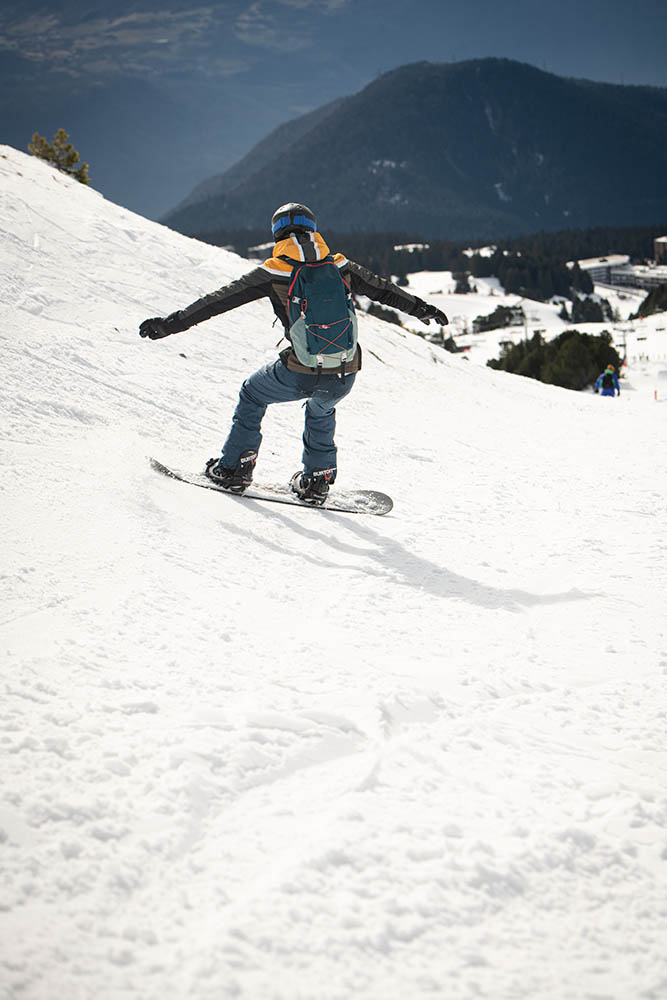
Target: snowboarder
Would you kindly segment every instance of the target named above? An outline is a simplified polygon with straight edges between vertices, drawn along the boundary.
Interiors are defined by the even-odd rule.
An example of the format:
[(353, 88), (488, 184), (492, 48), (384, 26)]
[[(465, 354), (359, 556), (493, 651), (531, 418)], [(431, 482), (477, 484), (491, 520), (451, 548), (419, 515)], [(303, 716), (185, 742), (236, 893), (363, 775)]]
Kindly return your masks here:
[[(245, 275), (164, 318), (156, 317), (140, 323), (140, 336), (154, 340), (178, 333), (221, 313), (266, 296), (283, 325), (289, 346), (280, 353), (276, 361), (258, 370), (243, 383), (231, 427), (220, 458), (208, 461), (205, 475), (231, 492), (242, 493), (251, 482), (261, 440), (261, 423), (269, 403), (306, 399), (303, 441), (303, 470), (292, 477), (291, 486), (299, 498), (315, 504), (323, 503), (336, 476), (335, 405), (351, 391), (361, 364), (362, 352), (356, 341), (356, 321), (351, 293), (356, 293), (409, 314), (428, 324), (431, 319), (443, 327), (449, 321), (443, 312), (339, 253), (331, 254), (310, 208), (298, 203), (287, 203), (276, 210), (270, 223), (275, 245), (271, 257)], [(333, 301), (340, 290), (341, 315), (318, 324), (309, 321), (323, 278), (327, 278), (325, 303)], [(295, 295), (312, 276), (311, 292)], [(312, 347), (313, 329), (319, 346)]]
[(599, 391), (602, 396), (609, 396), (614, 397), (616, 392), (620, 397), (620, 388), (618, 379), (615, 373), (614, 365), (608, 364), (604, 372), (600, 374), (595, 384), (594, 390), (597, 394)]

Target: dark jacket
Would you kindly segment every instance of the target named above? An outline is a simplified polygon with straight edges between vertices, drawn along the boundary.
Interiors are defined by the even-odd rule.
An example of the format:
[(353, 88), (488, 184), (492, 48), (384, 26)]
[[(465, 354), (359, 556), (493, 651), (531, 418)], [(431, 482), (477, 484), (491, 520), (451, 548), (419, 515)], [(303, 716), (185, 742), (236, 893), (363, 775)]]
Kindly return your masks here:
[[(294, 262), (319, 260), (331, 253), (321, 234), (316, 233), (294, 234), (276, 243), (271, 258), (239, 278), (172, 314), (164, 322), (171, 332), (180, 332), (222, 313), (267, 296), (289, 340), (289, 322), (287, 308), (287, 292), (293, 266), (280, 258), (285, 256)], [(365, 296), (386, 306), (403, 311), (409, 315), (418, 315), (425, 305), (421, 299), (405, 291), (387, 279), (377, 275), (337, 252), (332, 257), (353, 293)], [(280, 356), (289, 369), (315, 375), (315, 370), (301, 365), (292, 349), (287, 349)], [(361, 352), (358, 347), (356, 357), (345, 367), (349, 374), (361, 368)], [(338, 369), (330, 368), (327, 373), (336, 373)]]

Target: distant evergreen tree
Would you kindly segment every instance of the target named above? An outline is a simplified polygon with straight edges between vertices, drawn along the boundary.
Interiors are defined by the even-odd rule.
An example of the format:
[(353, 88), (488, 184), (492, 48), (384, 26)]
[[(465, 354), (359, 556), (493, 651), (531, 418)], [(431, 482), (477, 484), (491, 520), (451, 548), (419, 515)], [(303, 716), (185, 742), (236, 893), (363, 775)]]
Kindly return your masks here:
[(473, 291), (469, 282), (469, 276), (467, 272), (463, 271), (464, 272), (457, 272), (453, 273), (453, 278), (456, 283), (454, 291), (458, 294), (467, 294)]
[(56, 132), (52, 144), (37, 132), (33, 133), (32, 142), (27, 145), (30, 153), (44, 160), (63, 172), (73, 177), (81, 183), (86, 185), (90, 183), (88, 172), (89, 167), (88, 163), (83, 162), (79, 168), (75, 167), (80, 161), (79, 154), (68, 141), (70, 135), (61, 128)]
[(612, 309), (608, 301), (602, 299), (598, 301), (592, 298), (586, 297), (581, 298), (577, 296), (573, 300), (571, 320), (575, 323), (612, 321), (614, 318)]
[(560, 318), (567, 322), (569, 322), (571, 318), (569, 312), (568, 314), (567, 308), (565, 303), (563, 303), (561, 309), (558, 314)]
[[(551, 233), (542, 232), (530, 235), (511, 238), (503, 242), (505, 249), (536, 255), (545, 255), (565, 261), (569, 261), (602, 256), (607, 256), (612, 253), (628, 253), (633, 261), (640, 262), (653, 258), (653, 241), (656, 236), (667, 234), (667, 220), (651, 226), (621, 227), (598, 227), (590, 229), (564, 230)], [(590, 287), (581, 286), (581, 291), (592, 291)], [(585, 280), (590, 284), (590, 277), (584, 273)], [(574, 272), (580, 270), (575, 264)], [(573, 275), (576, 288), (576, 275)]]
[(551, 267), (546, 262), (539, 268), (538, 279), (538, 288), (545, 301), (549, 299), (554, 295), (554, 281)]
[(499, 264), (502, 260), (503, 255), (501, 251), (496, 250), (492, 255), (483, 255), (478, 253), (474, 254), (469, 258), (468, 265), (471, 274), (475, 277), (486, 277), (497, 276)]
[[(541, 298), (550, 298), (549, 293), (571, 298), (572, 290), (587, 294), (594, 292), (589, 274), (581, 270), (575, 261), (589, 257), (608, 255), (613, 252), (628, 253), (635, 262), (652, 258), (654, 237), (667, 234), (667, 221), (648, 227), (606, 227), (587, 230), (569, 230), (507, 238), (492, 254), (469, 253), (470, 241), (452, 241), (432, 239), (423, 245), (423, 234), (400, 232), (381, 233), (372, 231), (346, 233), (323, 229), (329, 245), (382, 274), (404, 276), (421, 270), (462, 272), (467, 271), (474, 277), (497, 276), (506, 289), (523, 294), (522, 288), (537, 290)], [(216, 246), (232, 245), (239, 254), (246, 255), (248, 248), (267, 241), (266, 227), (249, 229), (221, 230), (199, 234), (200, 238)], [(416, 252), (396, 251), (394, 246), (422, 244)], [(572, 268), (566, 265), (574, 260)]]
[(642, 302), (634, 318), (646, 317), (653, 314), (667, 311), (667, 284), (662, 284), (651, 290)]
[(589, 274), (585, 270), (583, 272), (576, 261), (570, 270), (570, 284), (572, 289), (588, 294), (593, 293), (593, 284)]
[(528, 341), (507, 345), (502, 349), (500, 358), (488, 361), (489, 367), (533, 378), (543, 382), (575, 390), (580, 390), (593, 383), (601, 371), (610, 363), (620, 368), (622, 361), (611, 343), (611, 335), (607, 332), (597, 336), (581, 333), (576, 330), (569, 330), (547, 343), (538, 332)]
[(598, 377), (600, 371), (589, 345), (581, 335), (575, 337), (564, 335), (564, 339), (549, 351), (549, 345), (545, 345), (544, 356), (539, 374), (539, 381), (572, 389), (581, 389), (590, 384)]
[(510, 294), (521, 294), (520, 290), (522, 286), (522, 278), (520, 269), (516, 266), (508, 265), (503, 264), (499, 270), (498, 277), (506, 292)]
[[(530, 350), (525, 350), (519, 360), (517, 373), (523, 376), (539, 380), (542, 369), (545, 362), (546, 352), (546, 346), (544, 341), (539, 333), (535, 333), (529, 342), (530, 346)], [(521, 342), (516, 345), (520, 350), (526, 342)]]

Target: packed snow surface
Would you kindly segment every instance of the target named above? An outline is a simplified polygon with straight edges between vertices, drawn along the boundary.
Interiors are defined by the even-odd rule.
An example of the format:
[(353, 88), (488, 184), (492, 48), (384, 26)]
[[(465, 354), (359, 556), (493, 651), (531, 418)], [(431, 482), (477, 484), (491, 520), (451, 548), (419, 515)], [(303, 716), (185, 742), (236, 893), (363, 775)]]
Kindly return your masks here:
[[(0, 843), (0, 994), (4, 1000), (224, 1000), (626, 999), (667, 997), (667, 658), (665, 570), (666, 406), (637, 391), (613, 400), (573, 393), (484, 368), (376, 319), (361, 318), (364, 369), (338, 413), (339, 485), (382, 489), (394, 497), (394, 511), (383, 519), (283, 507), (192, 488), (151, 471), (148, 455), (195, 470), (222, 445), (242, 378), (276, 354), (271, 308), (261, 301), (158, 343), (139, 340), (139, 321), (184, 305), (246, 271), (248, 262), (145, 221), (29, 157), (1, 146), (2, 417)], [(291, 403), (269, 411), (256, 479), (283, 482), (299, 465), (302, 409)]]

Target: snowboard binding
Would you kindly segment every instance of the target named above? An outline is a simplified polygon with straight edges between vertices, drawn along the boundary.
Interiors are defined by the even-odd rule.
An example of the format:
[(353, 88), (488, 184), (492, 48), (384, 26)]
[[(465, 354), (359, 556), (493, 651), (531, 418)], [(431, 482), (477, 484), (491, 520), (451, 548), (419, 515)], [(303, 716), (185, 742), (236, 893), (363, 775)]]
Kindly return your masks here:
[(311, 473), (299, 472), (295, 473), (290, 482), (291, 489), (301, 501), (314, 505), (322, 505), (328, 496), (329, 488), (335, 477), (335, 468), (315, 470)]
[(217, 485), (230, 492), (240, 494), (251, 484), (255, 465), (257, 460), (257, 451), (249, 450), (241, 454), (238, 465), (233, 469), (226, 468), (222, 464), (222, 460), (213, 458), (206, 463), (205, 473), (208, 478)]

